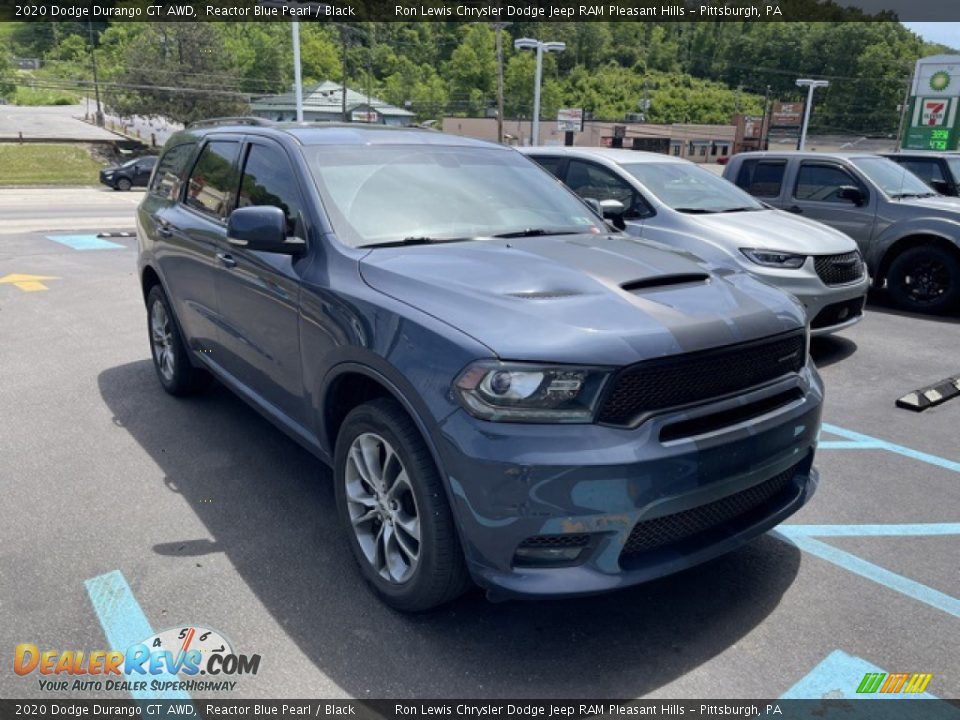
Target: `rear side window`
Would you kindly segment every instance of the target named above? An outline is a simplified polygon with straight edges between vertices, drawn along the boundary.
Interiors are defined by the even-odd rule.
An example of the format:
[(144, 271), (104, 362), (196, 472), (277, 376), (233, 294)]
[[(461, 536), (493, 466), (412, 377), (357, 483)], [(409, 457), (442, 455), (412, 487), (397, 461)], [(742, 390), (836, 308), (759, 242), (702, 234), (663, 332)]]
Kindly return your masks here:
[(850, 204), (850, 200), (839, 197), (839, 192), (842, 187), (857, 187), (862, 189), (860, 184), (853, 176), (838, 166), (803, 163), (800, 168), (794, 193), (795, 198), (801, 200), (828, 202), (844, 204)]
[(236, 161), (239, 154), (239, 142), (214, 140), (206, 144), (192, 170), (187, 186), (186, 205), (217, 220), (224, 220), (231, 210), (232, 196), (237, 184), (236, 171)]
[(301, 218), (302, 200), (291, 167), (286, 157), (279, 150), (254, 143), (249, 150), (246, 161), (237, 202), (237, 208), (268, 205), (277, 207), (285, 212), (288, 236), (304, 237)]
[(538, 156), (534, 156), (532, 159), (556, 177), (560, 178), (560, 171), (562, 166), (563, 158), (558, 157)]
[(742, 165), (736, 179), (736, 184), (753, 196), (775, 198), (780, 196), (786, 164), (786, 161), (746, 160)]
[(169, 200), (176, 200), (179, 195), (183, 177), (186, 167), (195, 147), (195, 143), (184, 143), (168, 148), (162, 157), (152, 180), (150, 188), (151, 193)]

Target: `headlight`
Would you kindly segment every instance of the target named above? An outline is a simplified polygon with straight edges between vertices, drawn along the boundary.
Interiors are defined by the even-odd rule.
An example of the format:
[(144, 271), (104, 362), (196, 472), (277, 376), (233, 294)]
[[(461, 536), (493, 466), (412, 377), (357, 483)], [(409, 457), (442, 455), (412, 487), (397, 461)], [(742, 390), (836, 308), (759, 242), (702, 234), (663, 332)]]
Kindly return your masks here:
[(740, 248), (741, 252), (749, 259), (760, 266), (790, 269), (796, 269), (801, 267), (806, 260), (806, 256), (784, 252), (745, 248)]
[(596, 404), (609, 371), (598, 368), (571, 366), (550, 366), (521, 363), (503, 363), (496, 361), (480, 361), (469, 366), (458, 378), (454, 384), (455, 391), (466, 410), (476, 417), (487, 420), (504, 422), (587, 423), (592, 421)]

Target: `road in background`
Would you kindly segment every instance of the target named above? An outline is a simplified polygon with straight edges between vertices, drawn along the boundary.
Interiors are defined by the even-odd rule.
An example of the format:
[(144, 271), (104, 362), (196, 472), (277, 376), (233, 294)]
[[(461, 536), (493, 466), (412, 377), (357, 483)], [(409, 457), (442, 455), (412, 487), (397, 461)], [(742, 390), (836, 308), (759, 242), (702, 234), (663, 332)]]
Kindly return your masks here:
[[(0, 236), (46, 230), (102, 230), (110, 228), (130, 230), (135, 229), (135, 210), (143, 195), (143, 190), (137, 189), (126, 192), (115, 191), (104, 186), (86, 188), (32, 188), (0, 190)], [(0, 255), (6, 254), (7, 248), (0, 244)], [(91, 178), (91, 183), (96, 182), (97, 178)]]

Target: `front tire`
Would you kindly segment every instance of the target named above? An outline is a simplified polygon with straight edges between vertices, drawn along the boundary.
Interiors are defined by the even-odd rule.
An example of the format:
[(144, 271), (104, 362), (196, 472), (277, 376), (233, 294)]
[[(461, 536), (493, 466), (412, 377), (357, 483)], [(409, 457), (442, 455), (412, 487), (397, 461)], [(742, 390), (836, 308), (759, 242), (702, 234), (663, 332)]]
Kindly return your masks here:
[(159, 284), (152, 287), (147, 296), (148, 322), (148, 330), (151, 353), (158, 378), (163, 388), (170, 394), (176, 396), (190, 395), (206, 387), (211, 379), (210, 375), (205, 371), (192, 365), (170, 305), (162, 288)]
[(423, 440), (410, 418), (395, 400), (382, 398), (361, 405), (348, 414), (337, 437), (334, 461), (335, 490), (338, 512), (352, 551), (363, 576), (382, 600), (395, 609), (410, 612), (430, 610), (455, 598), (469, 586), (469, 579), (454, 522), (439, 473)]
[(132, 184), (130, 180), (126, 178), (119, 178), (116, 183), (116, 189), (125, 192), (131, 190)]
[(956, 306), (960, 300), (960, 263), (952, 252), (935, 245), (922, 245), (905, 250), (892, 261), (887, 276), (887, 285), (892, 299), (899, 308), (913, 312), (942, 313)]

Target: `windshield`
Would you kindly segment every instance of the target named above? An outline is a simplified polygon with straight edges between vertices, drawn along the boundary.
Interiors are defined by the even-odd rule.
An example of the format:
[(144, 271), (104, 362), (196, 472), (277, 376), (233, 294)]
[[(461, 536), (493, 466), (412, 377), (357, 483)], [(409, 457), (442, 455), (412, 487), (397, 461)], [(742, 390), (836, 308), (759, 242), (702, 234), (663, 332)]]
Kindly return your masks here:
[(603, 225), (579, 199), (533, 162), (513, 150), (431, 145), (308, 146), (305, 153), (339, 240), (353, 247), (421, 240), (468, 239), (507, 234), (546, 234), (565, 232), (605, 233)]
[(139, 159), (136, 158), (129, 160), (121, 164), (119, 167), (124, 168), (130, 167), (135, 164), (136, 164), (138, 160)]
[(953, 178), (954, 183), (960, 182), (960, 158), (954, 157), (948, 157), (946, 160), (951, 174)]
[(731, 183), (708, 171), (689, 163), (652, 163), (623, 164), (623, 168), (640, 182), (663, 203), (675, 210), (691, 213), (716, 213), (764, 209), (763, 205)]
[(926, 184), (906, 168), (886, 158), (878, 157), (860, 157), (851, 159), (852, 163), (858, 168), (881, 190), (890, 197), (926, 196), (935, 194)]

